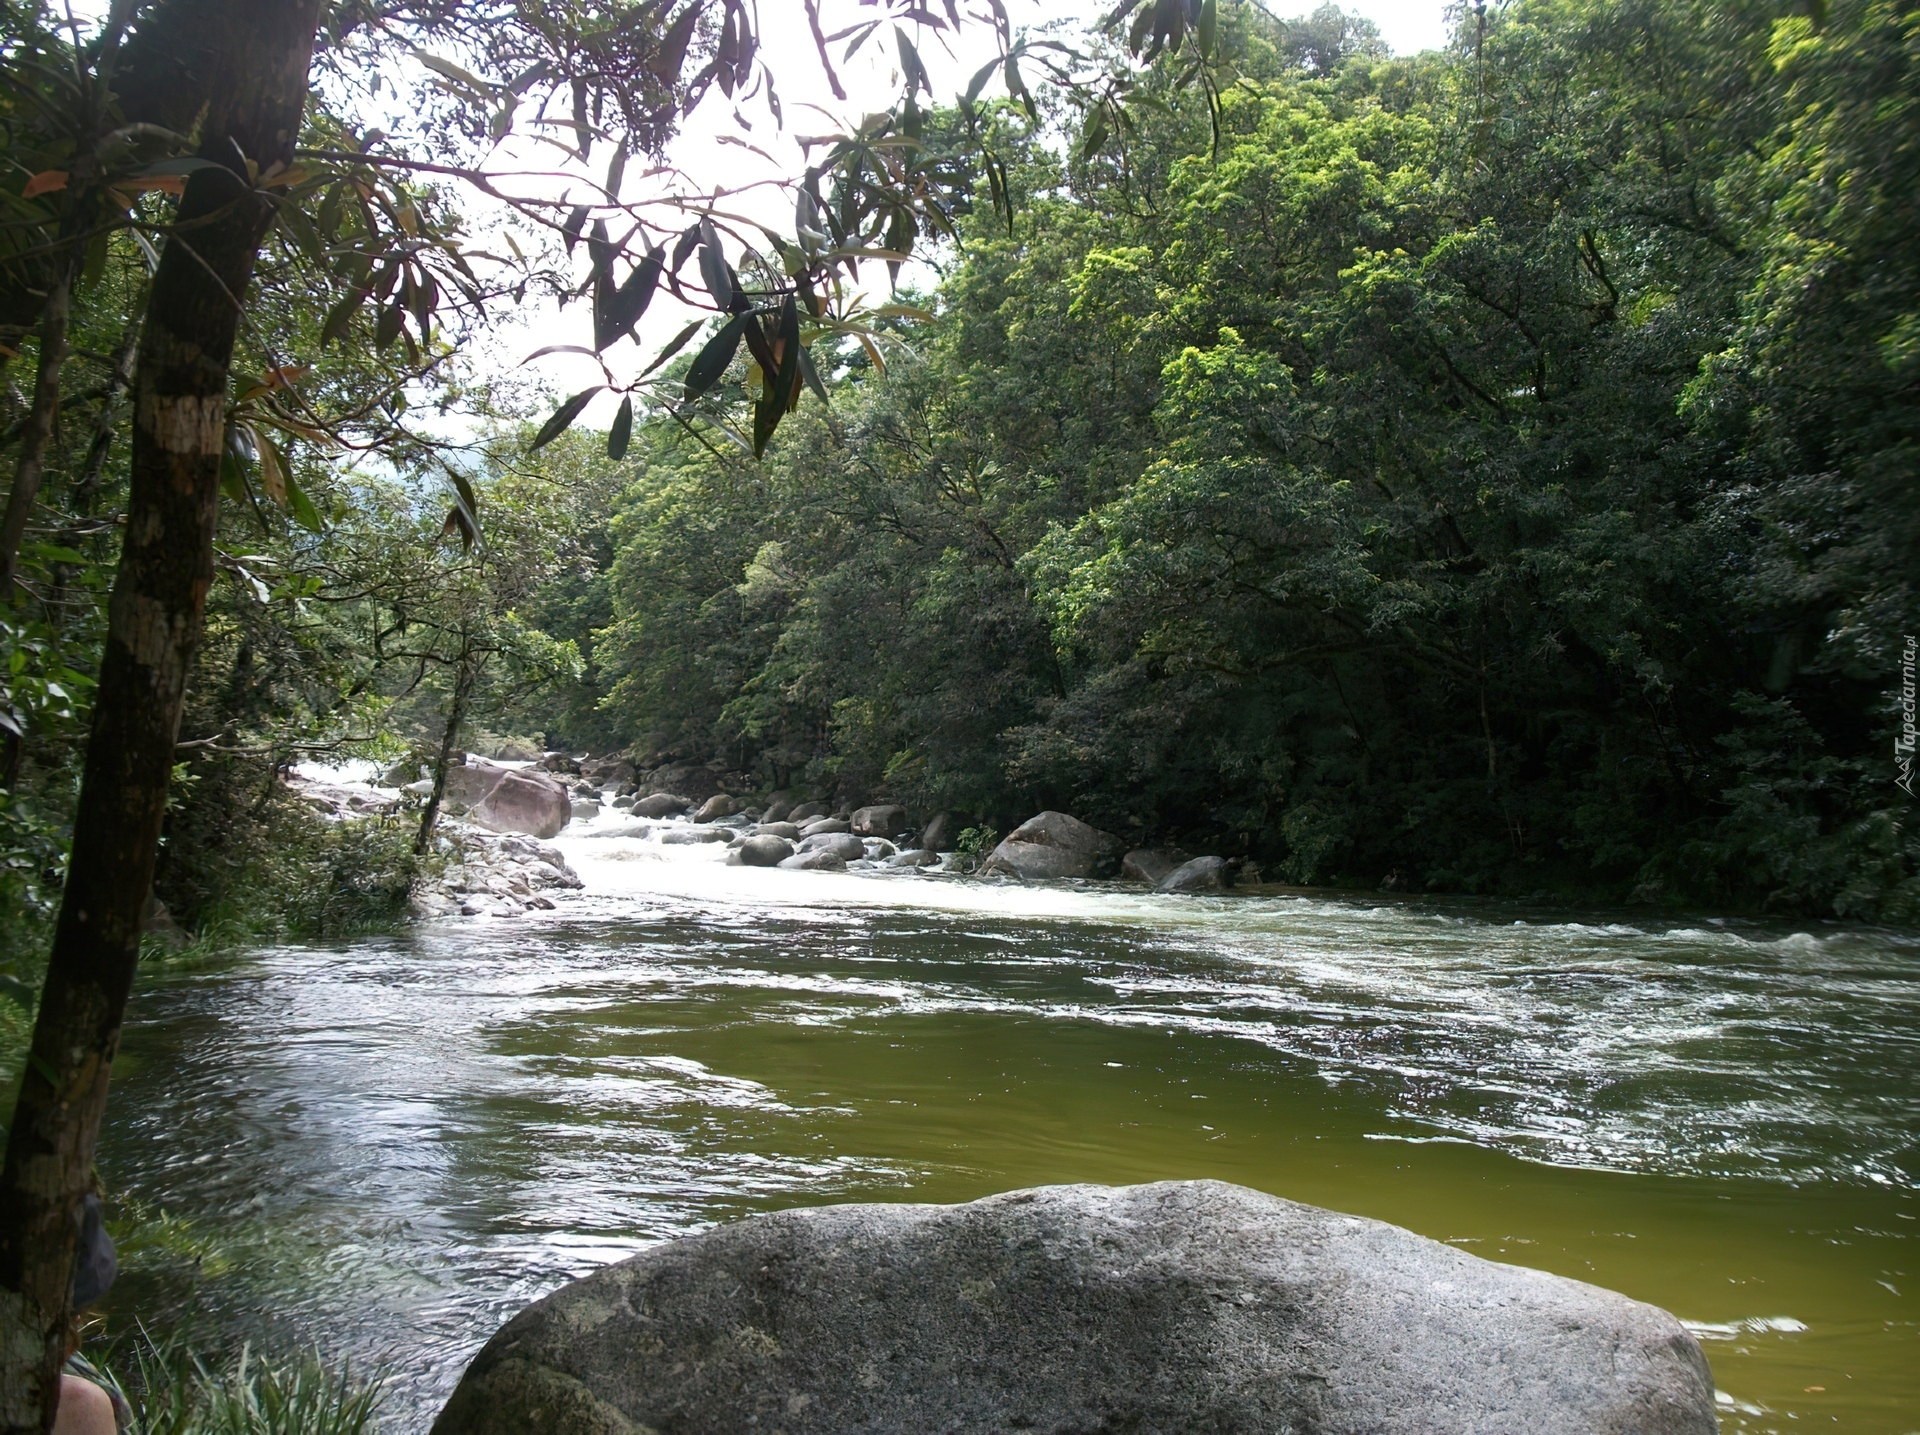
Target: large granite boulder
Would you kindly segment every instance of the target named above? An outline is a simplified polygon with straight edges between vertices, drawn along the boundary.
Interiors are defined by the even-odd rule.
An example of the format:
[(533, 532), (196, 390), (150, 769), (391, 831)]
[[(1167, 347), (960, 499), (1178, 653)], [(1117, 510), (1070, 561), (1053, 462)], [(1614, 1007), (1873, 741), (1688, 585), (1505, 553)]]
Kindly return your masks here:
[(1155, 890), (1161, 892), (1192, 892), (1221, 890), (1231, 885), (1231, 870), (1226, 859), (1216, 856), (1202, 856), (1186, 862), (1164, 876), (1155, 885)]
[(468, 756), (464, 762), (452, 764), (447, 769), (443, 800), (447, 805), (464, 810), (478, 806), (512, 770), (481, 758)]
[(1164, 848), (1143, 848), (1128, 851), (1122, 859), (1120, 876), (1126, 880), (1155, 885), (1189, 860), (1188, 855), (1176, 849)]
[(891, 838), (906, 830), (908, 824), (906, 807), (895, 804), (885, 804), (859, 808), (851, 815), (850, 828), (855, 835), (883, 838)]
[(779, 835), (759, 834), (744, 838), (739, 847), (740, 860), (744, 865), (767, 867), (775, 866), (794, 854), (793, 844)]
[(671, 793), (657, 792), (635, 800), (630, 809), (638, 816), (655, 819), (665, 818), (685, 811), (692, 804), (686, 797)]
[(471, 816), (479, 824), (497, 832), (525, 833), (544, 840), (557, 835), (573, 817), (571, 797), (563, 785), (544, 773), (527, 770), (506, 772), (472, 809)]
[(935, 852), (951, 850), (961, 826), (949, 812), (942, 811), (934, 815), (925, 825), (920, 835), (920, 847)]
[(862, 859), (866, 854), (865, 845), (861, 839), (846, 833), (825, 832), (802, 837), (797, 850), (803, 853), (821, 851), (830, 852), (845, 861)]
[(732, 816), (741, 811), (741, 804), (731, 795), (724, 793), (718, 793), (705, 801), (693, 817), (694, 822), (705, 823)]
[(1210, 1180), (1126, 1187), (1064, 1186), (1009, 1193), (958, 1206), (850, 1205), (760, 1215), (655, 1248), (567, 1286), (510, 1321), (475, 1358), (433, 1428), (434, 1435), (702, 1435), (741, 1432), (985, 1435), (1016, 1431), (1193, 1435), (1714, 1435), (1713, 1383), (1698, 1344), (1671, 1314), (1592, 1285), (1479, 1258), (1400, 1229)]
[(1025, 878), (1091, 877), (1097, 865), (1119, 849), (1119, 840), (1064, 813), (1045, 810), (1018, 827), (999, 844), (983, 867), (983, 872), (1009, 872)]

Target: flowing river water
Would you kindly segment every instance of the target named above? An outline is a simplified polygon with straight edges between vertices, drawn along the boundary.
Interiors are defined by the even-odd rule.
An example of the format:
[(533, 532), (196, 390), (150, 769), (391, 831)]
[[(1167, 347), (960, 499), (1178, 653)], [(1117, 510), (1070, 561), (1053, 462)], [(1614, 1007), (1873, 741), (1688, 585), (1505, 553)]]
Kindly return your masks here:
[(550, 912), (431, 920), (396, 937), (263, 949), (228, 963), (147, 978), (132, 1006), (101, 1158), (106, 1177), (147, 1218), (113, 1298), (115, 1318), (176, 1296), (187, 1261), (199, 1318), (230, 1339), (320, 1348), (393, 1371), (384, 1430), (423, 1430), (473, 1353), (511, 1313), (569, 1279), (656, 1242), (752, 1211), (847, 1201), (951, 1202), (1036, 1183), (1214, 1177), (1393, 1222), (1483, 1256), (1586, 1279), (1674, 1310), (1702, 1336), (1717, 1379), (1723, 1432), (1920, 1433), (1920, 939), (1862, 928), (1608, 917), (1420, 901), (1335, 900), (1277, 892), (1161, 897), (1110, 883), (1021, 884), (938, 876), (804, 873), (725, 866), (715, 847), (662, 847), (604, 819), (559, 841), (588, 885)]

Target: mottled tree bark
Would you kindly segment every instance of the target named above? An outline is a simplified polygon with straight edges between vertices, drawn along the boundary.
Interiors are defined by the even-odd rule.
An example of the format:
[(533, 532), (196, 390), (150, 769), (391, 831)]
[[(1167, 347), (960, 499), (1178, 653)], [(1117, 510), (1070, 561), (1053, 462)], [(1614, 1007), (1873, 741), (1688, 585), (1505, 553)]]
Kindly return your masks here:
[(190, 14), (209, 26), (191, 38), (219, 50), (198, 77), (206, 80), (202, 154), (219, 163), (192, 175), (151, 289), (136, 371), (130, 492), (123, 554), (114, 586), (68, 876), (46, 982), (0, 1178), (0, 1433), (26, 1435), (50, 1430), (56, 1410), (59, 1368), (69, 1343), (71, 1275), (80, 1201), (86, 1189), (138, 950), (187, 678), (210, 588), (230, 357), (255, 259), (274, 212), (246, 169), (291, 162), (307, 91), (320, 0), (228, 0), (222, 5), (160, 6), (151, 24)]

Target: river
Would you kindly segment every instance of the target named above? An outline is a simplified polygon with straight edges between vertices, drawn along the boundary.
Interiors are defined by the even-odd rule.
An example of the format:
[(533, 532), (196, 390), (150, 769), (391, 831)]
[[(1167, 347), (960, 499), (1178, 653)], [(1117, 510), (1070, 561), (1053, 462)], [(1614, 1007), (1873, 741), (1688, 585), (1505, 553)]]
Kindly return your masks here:
[(1023, 885), (936, 876), (802, 873), (723, 866), (719, 851), (606, 836), (607, 819), (560, 841), (588, 886), (545, 914), (442, 919), (378, 939), (279, 947), (143, 980), (131, 1009), (100, 1165), (149, 1219), (112, 1299), (112, 1321), (184, 1298), (226, 1337), (321, 1348), (393, 1371), (384, 1430), (422, 1430), (474, 1351), (511, 1313), (565, 1281), (658, 1241), (751, 1211), (843, 1201), (958, 1201), (1034, 1183), (1213, 1177), (1400, 1224), (1480, 1255), (1593, 1281), (1674, 1310), (1706, 1340), (1727, 1433), (1828, 1429), (1874, 1435), (1920, 1432), (1920, 939), (1835, 924), (1791, 926), (1280, 893), (1156, 897), (1110, 883)]

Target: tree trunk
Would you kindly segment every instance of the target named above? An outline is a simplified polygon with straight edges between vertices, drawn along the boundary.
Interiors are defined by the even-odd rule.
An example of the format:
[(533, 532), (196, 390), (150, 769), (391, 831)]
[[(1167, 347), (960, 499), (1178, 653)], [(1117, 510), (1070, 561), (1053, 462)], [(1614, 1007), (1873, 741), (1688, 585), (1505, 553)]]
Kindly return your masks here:
[(433, 789), (423, 815), (414, 850), (417, 856), (424, 856), (430, 851), (433, 836), (444, 797), (447, 774), (477, 676), (477, 665), (472, 651), (470, 634), (463, 628), (461, 652), (449, 715), (433, 773)]
[(79, 1205), (88, 1183), (151, 883), (186, 681), (211, 583), (229, 366), (244, 294), (273, 211), (269, 199), (251, 189), (242, 156), (265, 168), (292, 160), (307, 88), (320, 0), (228, 0), (219, 18), (220, 63), (209, 76), (202, 153), (220, 163), (193, 174), (152, 286), (136, 372), (130, 492), (125, 543), (113, 593), (69, 869), (51, 959), (0, 1178), (0, 1433), (34, 1435), (52, 1429), (60, 1370), (71, 1340), (70, 1294)]
[(72, 260), (63, 255), (59, 271), (44, 303), (35, 391), (5, 511), (0, 520), (0, 605), (13, 601), (18, 552), (40, 490), (59, 406), (61, 373), (66, 358), (73, 270)]

